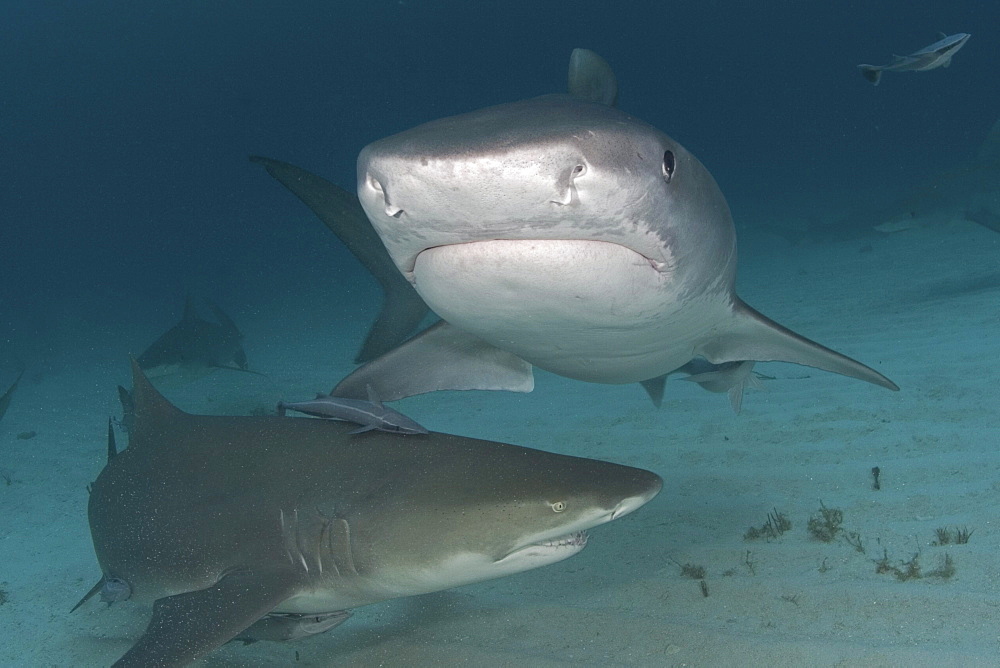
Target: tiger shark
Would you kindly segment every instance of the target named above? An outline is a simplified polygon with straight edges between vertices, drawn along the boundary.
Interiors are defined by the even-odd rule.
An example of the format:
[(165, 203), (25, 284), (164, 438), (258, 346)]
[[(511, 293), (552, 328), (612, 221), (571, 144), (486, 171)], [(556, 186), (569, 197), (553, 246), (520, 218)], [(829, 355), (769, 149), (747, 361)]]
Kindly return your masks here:
[(624, 516), (652, 499), (663, 486), (659, 476), (643, 469), (441, 433), (402, 435), (375, 430), (351, 436), (354, 426), (346, 422), (273, 416), (238, 417), (194, 415), (180, 411), (160, 395), (133, 361), (134, 419), (127, 448), (118, 452), (109, 423), (108, 462), (91, 487), (88, 514), (95, 552), (104, 575), (76, 607), (98, 593), (105, 602), (129, 600), (153, 604), (152, 620), (143, 634), (114, 667), (184, 666), (232, 639), (289, 639), (324, 631), (346, 619), (350, 608), (496, 578), (555, 563), (580, 552), (587, 543), (586, 530)]
[(399, 271), (442, 321), (352, 373), (333, 389), (332, 395), (363, 399), (371, 385), (385, 401), (439, 389), (497, 389), (529, 391), (533, 388), (532, 365), (569, 378), (601, 383), (641, 383), (657, 402), (667, 375), (696, 366), (707, 390), (742, 389), (754, 361), (785, 361), (814, 367), (897, 390), (897, 386), (879, 372), (796, 333), (757, 312), (734, 293), (737, 259), (735, 228), (727, 202), (709, 171), (685, 148), (654, 127), (613, 107), (618, 87), (608, 64), (594, 52), (578, 49), (571, 56), (568, 94), (548, 95), (436, 120), (368, 144), (357, 160), (357, 198)]

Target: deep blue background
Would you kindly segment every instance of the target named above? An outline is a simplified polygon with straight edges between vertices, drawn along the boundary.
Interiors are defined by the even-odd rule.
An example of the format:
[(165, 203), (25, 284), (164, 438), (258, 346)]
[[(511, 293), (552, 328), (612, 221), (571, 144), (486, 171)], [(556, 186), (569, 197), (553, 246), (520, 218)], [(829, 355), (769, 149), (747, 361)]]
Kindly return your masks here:
[[(605, 56), (620, 77), (619, 107), (665, 130), (697, 154), (721, 182), (741, 226), (900, 193), (971, 157), (1000, 112), (1000, 84), (997, 75), (1000, 5), (989, 1), (769, 2), (546, 1), (374, 0), (354, 5), (326, 0), (271, 2), (8, 0), (0, 5), (0, 260), (0, 341), (23, 341), (52, 324), (44, 313), (80, 303), (122, 319), (178, 307), (184, 289), (197, 289), (226, 303), (252, 304), (254, 294), (236, 294), (239, 284), (265, 282), (270, 267), (310, 260), (311, 249), (331, 243), (319, 224), (288, 225), (309, 213), (247, 157), (251, 152), (288, 160), (352, 188), (355, 156), (364, 143), (436, 117), (564, 89), (567, 59), (572, 47), (585, 46)], [(949, 70), (886, 75), (875, 89), (855, 69), (859, 62), (886, 64), (894, 52), (909, 53), (934, 41), (939, 31), (974, 34)]]

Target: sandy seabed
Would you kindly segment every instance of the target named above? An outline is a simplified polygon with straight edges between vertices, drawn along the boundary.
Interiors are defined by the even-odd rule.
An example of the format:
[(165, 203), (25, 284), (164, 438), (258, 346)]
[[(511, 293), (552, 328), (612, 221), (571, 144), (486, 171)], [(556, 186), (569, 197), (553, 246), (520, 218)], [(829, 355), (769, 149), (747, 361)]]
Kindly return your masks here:
[[(351, 620), (327, 634), (290, 644), (227, 645), (197, 664), (209, 666), (631, 665), (638, 666), (989, 666), (1000, 661), (1000, 455), (997, 361), (1000, 357), (1000, 235), (956, 217), (915, 223), (893, 234), (873, 232), (833, 242), (796, 245), (762, 232), (742, 236), (740, 294), (747, 302), (784, 325), (876, 368), (901, 385), (898, 393), (819, 371), (787, 364), (758, 364), (765, 390), (748, 392), (740, 415), (733, 414), (725, 397), (672, 379), (662, 409), (654, 409), (639, 387), (583, 384), (539, 372), (533, 394), (443, 393), (406, 399), (394, 406), (434, 430), (610, 460), (654, 470), (665, 478), (663, 493), (636, 513), (592, 531), (588, 548), (568, 561), (508, 578), (358, 609)], [(95, 323), (67, 323), (86, 350), (57, 350), (45, 361), (29, 360), (27, 372), (0, 428), (0, 467), (10, 483), (0, 485), (0, 585), (6, 598), (0, 608), (0, 664), (10, 666), (107, 666), (125, 652), (148, 621), (149, 608), (123, 603), (111, 607), (92, 601), (70, 616), (69, 609), (100, 576), (86, 522), (87, 486), (103, 466), (105, 417), (118, 413), (115, 385), (127, 381), (126, 357), (172, 323), (172, 316), (129, 332), (105, 331)], [(325, 390), (346, 373), (371, 313), (348, 310), (340, 327), (314, 312), (317, 295), (298, 294), (280, 302), (232, 314), (245, 332), (251, 365), (268, 377), (220, 372), (163, 391), (183, 408), (197, 413), (242, 413)], [(842, 511), (841, 531), (832, 542), (818, 541), (806, 527), (822, 507)], [(792, 527), (776, 538), (747, 541), (743, 535), (776, 511), (787, 517)], [(972, 531), (968, 544), (938, 545), (938, 529)], [(703, 567), (706, 596), (700, 581), (681, 574), (684, 563)], [(356, 290), (359, 303), (379, 298), (367, 282)], [(898, 578), (910, 563), (920, 567), (920, 577)], [(873, 489), (871, 468), (881, 471), (881, 490)], [(947, 555), (955, 573), (941, 577)]]

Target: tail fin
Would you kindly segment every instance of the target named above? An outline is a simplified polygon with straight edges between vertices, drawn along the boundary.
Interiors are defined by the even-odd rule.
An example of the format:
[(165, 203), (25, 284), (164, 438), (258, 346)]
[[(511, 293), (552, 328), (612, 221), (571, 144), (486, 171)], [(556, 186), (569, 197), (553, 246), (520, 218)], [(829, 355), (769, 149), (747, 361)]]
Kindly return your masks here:
[(865, 79), (877, 86), (879, 83), (882, 73), (881, 67), (864, 64), (858, 65), (858, 67)]

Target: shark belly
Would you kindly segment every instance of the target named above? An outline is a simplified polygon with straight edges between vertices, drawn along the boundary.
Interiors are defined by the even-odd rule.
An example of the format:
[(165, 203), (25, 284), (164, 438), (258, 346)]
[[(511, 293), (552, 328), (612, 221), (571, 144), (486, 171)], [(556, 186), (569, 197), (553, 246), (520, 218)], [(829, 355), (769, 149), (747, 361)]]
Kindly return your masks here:
[(607, 242), (576, 240), (496, 240), (434, 247), (418, 254), (413, 273), (416, 289), (433, 309), (450, 323), (553, 373), (590, 382), (613, 383), (637, 382), (675, 370), (692, 359), (700, 342), (730, 316), (724, 296), (696, 298), (673, 270), (656, 269), (647, 258), (623, 246)]

